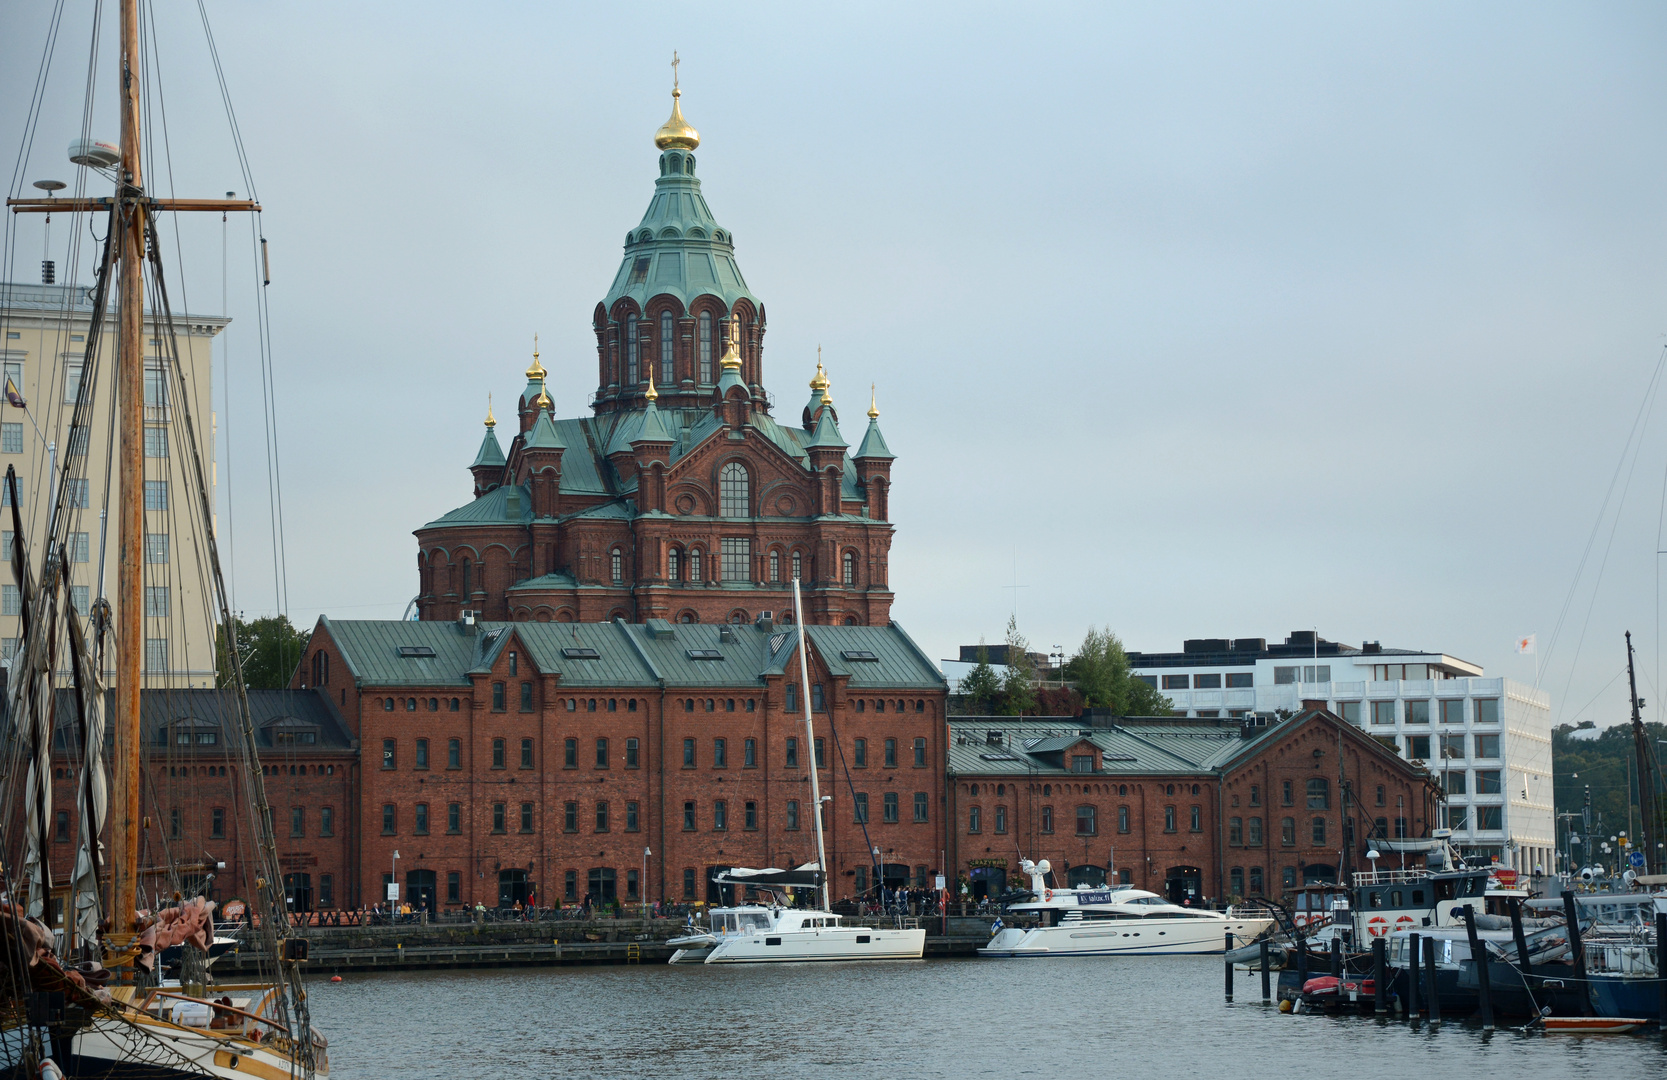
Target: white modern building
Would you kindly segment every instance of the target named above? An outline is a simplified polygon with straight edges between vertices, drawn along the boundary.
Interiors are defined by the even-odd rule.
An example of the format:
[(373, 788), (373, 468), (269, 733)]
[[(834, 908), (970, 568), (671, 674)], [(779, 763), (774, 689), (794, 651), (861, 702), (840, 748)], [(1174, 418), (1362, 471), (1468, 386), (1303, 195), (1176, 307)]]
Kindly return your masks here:
[(1447, 818), (1456, 845), (1468, 858), (1497, 859), (1501, 864), (1530, 873), (1554, 873), (1555, 846), (1550, 703), (1546, 692), (1503, 678), (1487, 678), (1481, 667), (1440, 652), (1385, 648), (1373, 641), (1355, 647), (1329, 641), (1308, 630), (1294, 632), (1278, 645), (1259, 639), (1188, 639), (1179, 653), (1129, 653), (1134, 672), (1170, 698), (1177, 715), (1208, 717), (1270, 717), (1282, 710), (1296, 711), (1304, 701), (1317, 701), (1436, 774), (1448, 793)]

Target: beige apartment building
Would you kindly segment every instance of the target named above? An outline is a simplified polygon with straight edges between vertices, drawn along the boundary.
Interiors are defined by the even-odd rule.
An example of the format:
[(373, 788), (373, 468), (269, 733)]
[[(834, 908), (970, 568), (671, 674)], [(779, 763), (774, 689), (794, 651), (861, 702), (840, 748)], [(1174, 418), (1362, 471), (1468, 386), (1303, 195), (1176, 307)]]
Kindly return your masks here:
[[(94, 313), (91, 286), (0, 283), (0, 363), (26, 403), (22, 409), (0, 397), (0, 487), (6, 466), (16, 467), (20, 519), (37, 579), (58, 477), (68, 471), (69, 593), (72, 606), (83, 617), (102, 594), (114, 605), (117, 578), (115, 436), (111, 407), (117, 330), (113, 306), (106, 314), (100, 342), (93, 412), (84, 430), (73, 426), (74, 405), (84, 368), (86, 344)], [(145, 682), (150, 687), (211, 687), (215, 671), (214, 636), (200, 513), (194, 509), (184, 417), (166, 366), (167, 351), (150, 312), (145, 313)], [(212, 505), (216, 423), (210, 407), (213, 339), (230, 322), (226, 317), (174, 314), (183, 380), (205, 461)], [(20, 594), (7, 560), (0, 573), (0, 665), (9, 666), (21, 635)], [(9, 488), (0, 495), (1, 552), (9, 556), (14, 528)], [(114, 640), (107, 642), (107, 672), (113, 664)]]

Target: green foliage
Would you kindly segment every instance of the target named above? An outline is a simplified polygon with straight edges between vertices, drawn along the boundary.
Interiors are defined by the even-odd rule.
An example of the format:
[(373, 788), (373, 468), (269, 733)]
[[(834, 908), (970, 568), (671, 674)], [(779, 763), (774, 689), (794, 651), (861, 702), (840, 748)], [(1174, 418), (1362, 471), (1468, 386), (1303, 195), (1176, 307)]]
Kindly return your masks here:
[(1134, 676), (1125, 650), (1117, 636), (1108, 628), (1101, 630), (1090, 627), (1079, 650), (1066, 664), (1066, 676), (1074, 682), (1086, 705), (1110, 709), (1116, 716), (1167, 716), (1173, 709), (1172, 701), (1148, 683)]
[[(300, 662), (306, 636), (280, 615), (247, 621), (235, 619), (238, 652), (245, 684), (248, 689), (279, 689), (287, 686)], [(217, 686), (231, 686), (230, 658), (226, 650), (225, 629), (222, 625), (217, 631)]]
[[(1587, 789), (1591, 790), (1593, 816), (1590, 834), (1604, 838), (1624, 832), (1642, 842), (1634, 737), (1630, 724), (1619, 724), (1602, 730), (1596, 737), (1590, 737), (1595, 725), (1588, 721), (1578, 727), (1565, 724), (1555, 727), (1552, 734), (1552, 755), (1554, 775), (1554, 803), (1556, 812), (1582, 812)], [(1667, 739), (1667, 723), (1645, 723), (1648, 740), (1657, 762), (1662, 748), (1656, 740)], [(1558, 823), (1558, 847), (1564, 846), (1570, 825)], [(1596, 857), (1583, 846), (1576, 851), (1577, 860), (1584, 863)], [(1577, 836), (1586, 832), (1577, 818), (1571, 825)], [(1659, 807), (1663, 795), (1659, 773), (1656, 782)], [(1579, 731), (1583, 738), (1572, 737)]]
[(1002, 691), (1002, 682), (988, 662), (988, 651), (981, 639), (977, 664), (958, 684), (958, 693), (963, 696), (965, 712), (969, 715), (992, 715)]
[(1018, 716), (1035, 714), (1037, 703), (1035, 692), (1036, 671), (1028, 655), (1028, 641), (1018, 630), (1015, 617), (1011, 615), (1005, 634), (1007, 649), (1007, 670), (1002, 680), (1002, 698), (999, 710), (1000, 715)]

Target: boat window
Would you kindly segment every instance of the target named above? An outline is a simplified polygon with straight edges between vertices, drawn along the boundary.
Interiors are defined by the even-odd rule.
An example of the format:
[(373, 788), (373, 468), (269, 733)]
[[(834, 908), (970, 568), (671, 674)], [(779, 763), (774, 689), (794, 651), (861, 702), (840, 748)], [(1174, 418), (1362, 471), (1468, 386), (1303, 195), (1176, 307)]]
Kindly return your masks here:
[(1390, 907), (1399, 908), (1405, 906), (1403, 902), (1403, 892), (1397, 889), (1390, 892)]
[(1368, 903), (1371, 908), (1382, 908), (1383, 895), (1382, 892), (1378, 890), (1373, 890), (1368, 895)]
[(1422, 906), (1425, 902), (1423, 889), (1414, 889), (1412, 892), (1412, 902), (1414, 906)]

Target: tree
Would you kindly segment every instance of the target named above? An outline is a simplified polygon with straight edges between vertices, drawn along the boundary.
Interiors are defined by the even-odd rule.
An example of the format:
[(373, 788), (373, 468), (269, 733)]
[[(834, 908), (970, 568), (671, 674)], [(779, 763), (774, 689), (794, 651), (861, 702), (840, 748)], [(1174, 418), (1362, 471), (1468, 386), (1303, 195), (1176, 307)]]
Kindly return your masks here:
[[(287, 686), (299, 664), (305, 641), (304, 635), (281, 614), (249, 621), (234, 619), (238, 650), (245, 686), (249, 689), (279, 689)], [(226, 687), (231, 685), (230, 659), (226, 650), (225, 629), (222, 625), (217, 632), (217, 686)]]
[(1174, 710), (1171, 700), (1145, 681), (1133, 675), (1126, 652), (1119, 639), (1109, 628), (1098, 630), (1091, 625), (1079, 650), (1066, 664), (1066, 674), (1074, 683), (1088, 706), (1106, 708), (1117, 716), (1168, 716)]
[(1002, 715), (1021, 716), (1036, 713), (1035, 670), (1028, 654), (1028, 640), (1017, 631), (1016, 616), (1011, 616), (1006, 631), (1007, 670), (1001, 681), (1002, 699), (998, 712)]
[(978, 663), (958, 684), (958, 692), (962, 697), (965, 710), (968, 715), (992, 715), (1002, 691), (1001, 681), (988, 662), (988, 651), (981, 639), (978, 654)]

